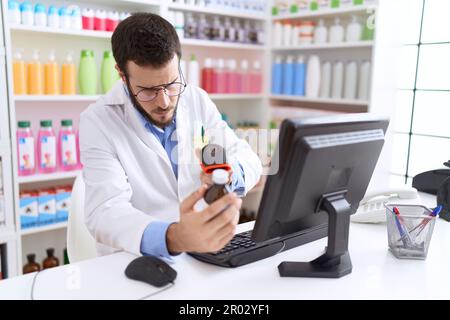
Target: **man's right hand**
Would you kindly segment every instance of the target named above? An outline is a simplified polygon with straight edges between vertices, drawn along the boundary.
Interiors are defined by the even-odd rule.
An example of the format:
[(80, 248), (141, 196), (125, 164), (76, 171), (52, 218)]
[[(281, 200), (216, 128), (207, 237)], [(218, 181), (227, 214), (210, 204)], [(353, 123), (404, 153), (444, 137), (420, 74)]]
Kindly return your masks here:
[(239, 220), (239, 211), (243, 201), (237, 197), (235, 193), (231, 193), (214, 202), (210, 206), (199, 212), (194, 209), (195, 204), (203, 197), (208, 186), (204, 185), (181, 202), (180, 209), (180, 221), (170, 225), (167, 231), (167, 246), (170, 253), (191, 252), (195, 252), (199, 253), (219, 251), (231, 240), (235, 233), (236, 227)]

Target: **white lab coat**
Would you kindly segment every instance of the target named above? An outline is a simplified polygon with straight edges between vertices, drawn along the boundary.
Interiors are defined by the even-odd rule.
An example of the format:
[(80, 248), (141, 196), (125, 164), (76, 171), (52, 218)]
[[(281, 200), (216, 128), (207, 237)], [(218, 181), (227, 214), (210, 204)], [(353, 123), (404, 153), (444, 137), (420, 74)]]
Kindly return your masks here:
[[(148, 132), (128, 97), (122, 82), (118, 82), (110, 92), (100, 98), (80, 115), (80, 147), (84, 181), (86, 185), (85, 202), (85, 219), (87, 227), (97, 242), (98, 255), (102, 255), (123, 250), (139, 255), (141, 238), (145, 229), (150, 222), (158, 220), (174, 222), (179, 220), (179, 203), (202, 185), (199, 178), (201, 169), (195, 154), (194, 141), (200, 140), (201, 126), (205, 128), (207, 137), (214, 135), (217, 142), (222, 144), (227, 150), (227, 156), (230, 163), (238, 161), (241, 165), (245, 174), (245, 191), (250, 190), (259, 180), (262, 170), (261, 162), (245, 141), (238, 138), (222, 119), (216, 107), (205, 92), (199, 88), (188, 86), (180, 99), (176, 116), (178, 147), (178, 181), (174, 175), (169, 158), (161, 144), (154, 135)], [(200, 201), (198, 208), (204, 207), (205, 203)]]

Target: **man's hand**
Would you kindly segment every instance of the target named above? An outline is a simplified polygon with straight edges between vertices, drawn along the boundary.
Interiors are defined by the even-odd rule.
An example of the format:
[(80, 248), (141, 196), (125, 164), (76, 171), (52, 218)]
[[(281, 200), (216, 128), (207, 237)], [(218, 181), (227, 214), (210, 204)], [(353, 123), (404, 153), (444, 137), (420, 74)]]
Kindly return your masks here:
[(231, 240), (235, 233), (236, 226), (239, 220), (239, 211), (241, 207), (242, 201), (233, 193), (228, 194), (210, 205), (210, 206), (199, 212), (195, 211), (194, 206), (199, 200), (203, 198), (204, 194), (207, 189), (207, 185), (204, 185), (193, 193), (182, 202), (180, 208), (180, 223), (175, 223), (170, 225), (167, 231), (167, 245), (169, 252), (173, 253), (188, 252), (214, 252), (220, 250)]

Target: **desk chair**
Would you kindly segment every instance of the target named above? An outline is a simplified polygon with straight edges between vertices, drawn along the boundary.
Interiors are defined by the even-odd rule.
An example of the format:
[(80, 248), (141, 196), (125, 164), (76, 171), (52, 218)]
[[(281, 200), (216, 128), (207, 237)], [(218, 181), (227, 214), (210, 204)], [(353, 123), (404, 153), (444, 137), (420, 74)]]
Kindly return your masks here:
[(84, 213), (84, 204), (85, 186), (81, 172), (76, 178), (72, 190), (69, 214), (67, 232), (67, 247), (69, 262), (72, 263), (96, 257), (97, 256), (96, 243), (94, 239), (88, 230), (84, 222), (85, 218)]

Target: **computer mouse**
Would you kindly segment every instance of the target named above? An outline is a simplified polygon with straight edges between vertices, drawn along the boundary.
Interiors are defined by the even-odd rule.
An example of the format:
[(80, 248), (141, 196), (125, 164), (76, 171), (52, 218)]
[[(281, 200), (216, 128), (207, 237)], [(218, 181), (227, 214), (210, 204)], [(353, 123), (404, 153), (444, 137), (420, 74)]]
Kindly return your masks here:
[(161, 287), (166, 285), (174, 281), (178, 273), (165, 262), (157, 257), (151, 256), (142, 256), (137, 258), (130, 262), (125, 270), (125, 274), (128, 278), (139, 281), (142, 281), (157, 287)]

